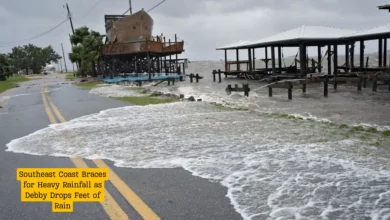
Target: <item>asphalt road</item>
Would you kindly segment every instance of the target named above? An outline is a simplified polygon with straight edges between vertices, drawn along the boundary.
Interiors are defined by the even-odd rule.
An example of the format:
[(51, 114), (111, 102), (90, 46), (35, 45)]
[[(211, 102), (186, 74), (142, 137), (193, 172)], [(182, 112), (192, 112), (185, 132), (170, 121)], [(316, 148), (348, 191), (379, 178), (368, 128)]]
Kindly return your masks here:
[[(109, 215), (100, 203), (74, 203), (74, 213), (53, 213), (51, 203), (21, 203), (20, 182), (16, 180), (16, 168), (72, 168), (76, 165), (68, 158), (37, 156), (5, 152), (6, 146), (11, 140), (21, 137), (48, 126), (51, 122), (48, 117), (42, 97), (41, 88), (47, 86), (51, 99), (65, 120), (70, 120), (82, 116), (99, 112), (99, 111), (129, 105), (119, 101), (90, 94), (85, 90), (64, 81), (61, 76), (53, 75), (23, 83), (20, 87), (7, 91), (0, 95), (0, 105), (4, 107), (0, 111), (0, 145), (3, 149), (0, 153), (0, 219), (15, 219), (19, 220), (30, 219), (48, 220), (53, 219), (59, 220), (66, 219), (111, 219)], [(121, 187), (130, 189), (161, 219), (183, 220), (214, 219), (228, 220), (241, 219), (241, 217), (234, 209), (226, 195), (228, 190), (219, 184), (194, 176), (182, 169), (135, 169), (115, 167), (110, 161), (104, 161), (121, 180), (125, 183), (126, 187)], [(106, 184), (106, 189), (129, 219), (143, 219), (142, 215), (127, 198), (132, 196), (125, 190), (120, 190), (114, 185), (119, 182), (110, 180)], [(89, 167), (97, 167), (94, 161), (84, 160)]]

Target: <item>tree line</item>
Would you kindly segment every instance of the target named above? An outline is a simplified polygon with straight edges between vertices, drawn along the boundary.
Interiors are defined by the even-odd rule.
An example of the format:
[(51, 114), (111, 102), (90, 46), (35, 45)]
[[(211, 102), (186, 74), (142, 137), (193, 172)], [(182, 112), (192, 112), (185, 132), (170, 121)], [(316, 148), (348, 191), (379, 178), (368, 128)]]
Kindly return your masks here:
[[(12, 48), (12, 52), (8, 54), (0, 54), (0, 80), (5, 80), (9, 77), (21, 71), (25, 72), (27, 74), (31, 73), (38, 74), (42, 71), (45, 66), (53, 62), (56, 63), (63, 58), (55, 52), (51, 46), (43, 48), (30, 44), (23, 46), (19, 46)], [(85, 76), (89, 75), (93, 76), (97, 76), (98, 72), (100, 73), (100, 65), (98, 61), (103, 44), (103, 36), (98, 32), (91, 30), (87, 27), (82, 27), (75, 30), (75, 34), (71, 35), (72, 51), (69, 55), (70, 62), (78, 64), (78, 71), (74, 74), (81, 76)]]
[(22, 71), (26, 74), (32, 73), (37, 74), (41, 73), (44, 67), (52, 62), (57, 63), (62, 57), (57, 54), (51, 46), (45, 47), (44, 48), (36, 46), (32, 44), (27, 44), (29, 45), (19, 46), (12, 48), (12, 52), (7, 54), (0, 54), (0, 81), (4, 81), (11, 76)]

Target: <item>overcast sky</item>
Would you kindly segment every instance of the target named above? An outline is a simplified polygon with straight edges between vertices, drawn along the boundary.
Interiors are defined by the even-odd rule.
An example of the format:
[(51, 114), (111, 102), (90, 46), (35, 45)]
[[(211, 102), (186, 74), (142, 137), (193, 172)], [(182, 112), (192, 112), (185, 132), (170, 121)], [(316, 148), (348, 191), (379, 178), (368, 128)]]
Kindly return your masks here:
[[(150, 14), (154, 20), (154, 35), (162, 34), (173, 39), (176, 32), (179, 38), (186, 41), (184, 57), (194, 60), (218, 60), (223, 58), (223, 51), (215, 51), (215, 48), (241, 40), (256, 40), (302, 25), (319, 25), (349, 29), (363, 29), (381, 25), (390, 21), (390, 12), (378, 10), (376, 6), (390, 2), (385, 0), (167, 0), (162, 5), (150, 12)], [(12, 47), (3, 47), (6, 43), (23, 40), (44, 32), (65, 20), (67, 15), (63, 6), (67, 1), (71, 10), (75, 27), (87, 26), (94, 30), (105, 33), (104, 20), (104, 14), (122, 14), (128, 9), (129, 0), (0, 0), (0, 53), (8, 53)], [(45, 46), (52, 45), (57, 52), (61, 53), (61, 43), (64, 44), (65, 53), (70, 52), (69, 34), (71, 30), (69, 21), (53, 31), (37, 39), (29, 42), (39, 46)], [(134, 13), (142, 8), (149, 9), (162, 0), (132, 0)], [(371, 46), (367, 49), (375, 52), (375, 47)], [(287, 57), (297, 52), (290, 52)], [(235, 53), (231, 52), (231, 57)]]

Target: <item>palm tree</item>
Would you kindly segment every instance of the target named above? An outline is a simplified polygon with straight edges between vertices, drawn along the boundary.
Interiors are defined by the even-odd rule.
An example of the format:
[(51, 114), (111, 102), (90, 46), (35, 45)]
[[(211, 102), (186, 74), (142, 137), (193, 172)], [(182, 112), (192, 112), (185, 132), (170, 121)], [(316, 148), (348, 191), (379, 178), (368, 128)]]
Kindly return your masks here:
[(96, 63), (100, 55), (100, 53), (103, 43), (102, 41), (103, 37), (99, 33), (94, 31), (90, 31), (88, 27), (82, 27), (75, 30), (75, 34), (71, 36), (71, 41), (74, 46), (72, 48), (72, 53), (69, 54), (69, 57), (72, 62), (78, 62), (80, 67), (79, 72), (80, 75), (85, 76), (91, 71), (93, 77), (97, 77)]

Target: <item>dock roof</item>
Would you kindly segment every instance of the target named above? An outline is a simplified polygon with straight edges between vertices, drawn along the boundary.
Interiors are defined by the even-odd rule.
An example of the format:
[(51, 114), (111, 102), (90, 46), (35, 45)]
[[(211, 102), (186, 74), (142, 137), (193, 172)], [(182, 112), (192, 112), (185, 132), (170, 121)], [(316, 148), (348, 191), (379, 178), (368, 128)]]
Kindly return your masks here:
[(348, 30), (344, 29), (321, 26), (309, 26), (303, 25), (293, 29), (264, 38), (254, 41), (249, 41), (245, 44), (241, 43), (236, 43), (222, 47), (216, 49), (218, 50), (233, 49), (251, 47), (258, 47), (269, 46), (278, 44), (285, 45), (299, 44), (299, 42), (304, 41), (315, 41), (334, 40), (353, 33), (357, 31), (353, 30)]
[(241, 41), (221, 47), (217, 48), (217, 50), (239, 49), (252, 48), (257, 48), (269, 46), (298, 46), (300, 42), (306, 42), (316, 44), (334, 42), (352, 41), (365, 40), (372, 40), (382, 38), (390, 38), (390, 24), (385, 24), (377, 27), (361, 30), (353, 30), (336, 28), (321, 26), (307, 26), (303, 25), (299, 27), (258, 40), (252, 41)]

